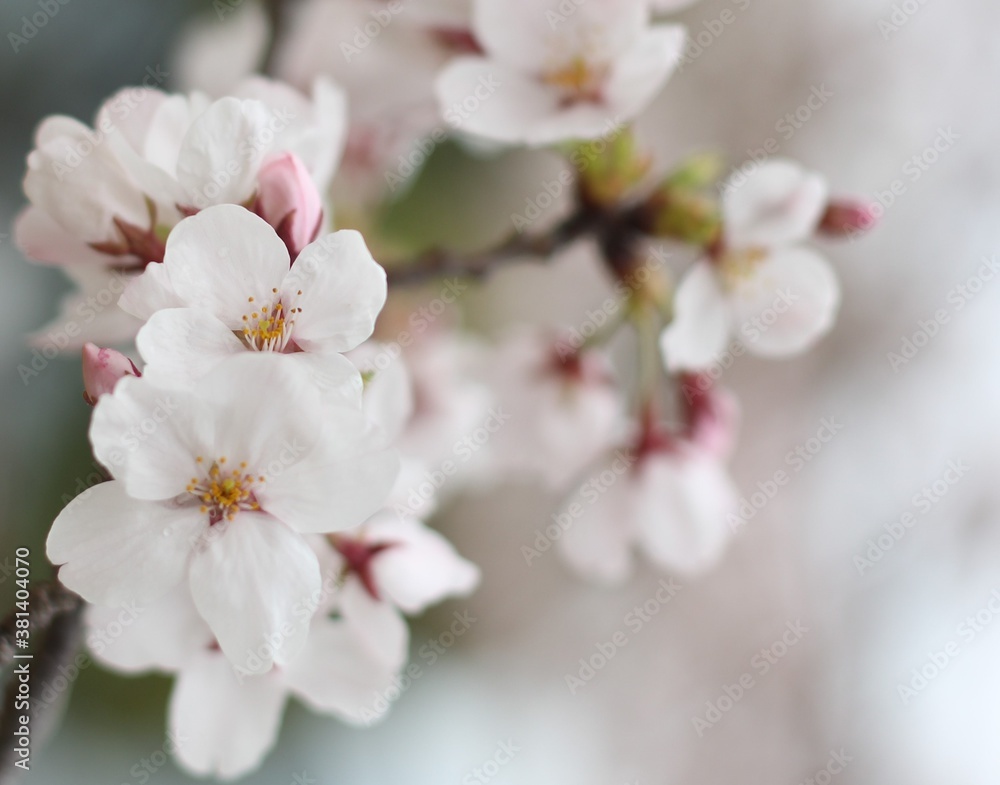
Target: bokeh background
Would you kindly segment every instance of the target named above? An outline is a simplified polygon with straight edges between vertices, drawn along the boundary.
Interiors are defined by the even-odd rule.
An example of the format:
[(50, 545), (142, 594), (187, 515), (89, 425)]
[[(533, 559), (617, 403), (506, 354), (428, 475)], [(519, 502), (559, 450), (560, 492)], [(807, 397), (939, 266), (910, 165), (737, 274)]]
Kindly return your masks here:
[[(725, 8), (735, 17), (671, 83), (642, 124), (646, 137), (666, 162), (698, 149), (718, 148), (736, 165), (773, 136), (782, 152), (828, 175), (836, 192), (879, 198), (897, 179), (906, 183), (872, 236), (826, 248), (840, 274), (845, 297), (837, 328), (810, 355), (783, 363), (742, 358), (725, 378), (744, 400), (744, 425), (733, 471), (748, 496), (831, 418), (844, 426), (742, 530), (717, 571), (685, 586), (584, 688), (571, 695), (564, 678), (622, 625), (631, 608), (655, 595), (661, 576), (646, 568), (625, 587), (611, 591), (581, 584), (550, 554), (527, 567), (519, 550), (547, 520), (554, 500), (531, 488), (504, 488), (456, 501), (439, 522), (486, 576), (477, 595), (428, 613), (413, 629), (415, 651), (447, 629), (453, 611), (468, 611), (478, 620), (437, 663), (415, 655), (422, 672), (383, 725), (361, 732), (292, 707), (276, 751), (248, 783), (433, 784), (473, 782), (504, 741), (520, 750), (491, 783), (599, 785), (732, 782), (795, 785), (823, 770), (834, 752), (851, 759), (836, 782), (995, 785), (1000, 774), (1000, 624), (988, 605), (1000, 582), (1000, 486), (997, 482), (1000, 374), (1000, 278), (987, 281), (959, 312), (950, 295), (1000, 252), (1000, 51), (995, 44), (1000, 8), (993, 0), (703, 0), (680, 15), (695, 35), (716, 29)], [(102, 99), (159, 63), (171, 70), (173, 42), (194, 14), (211, 14), (210, 2), (135, 3), (71, 0), (17, 53), (7, 39), (37, 7), (33, 0), (8, 0), (0, 6), (0, 430), (4, 459), (0, 480), (0, 561), (20, 545), (32, 548), (38, 579), (46, 577), (42, 544), (51, 519), (91, 472), (77, 357), (54, 360), (26, 380), (19, 369), (33, 360), (25, 336), (49, 320), (66, 285), (57, 272), (27, 264), (11, 242), (11, 221), (24, 202), (19, 185), (34, 126), (46, 114), (63, 113), (89, 120)], [(166, 679), (121, 679), (90, 667), (77, 679), (62, 725), (36, 757), (28, 783), (178, 783), (190, 781), (170, 763), (144, 775), (134, 768), (163, 749)], [(397, 220), (401, 232), (418, 225), (435, 235), (489, 236), (538, 186), (538, 160), (515, 157), (516, 166), (468, 160), (449, 148), (438, 157), (417, 196), (446, 188), (439, 200), (417, 198)], [(553, 273), (527, 267), (500, 275), (472, 299), (488, 332), (512, 318), (530, 321), (554, 306), (567, 315), (601, 299), (601, 277), (561, 265)], [(691, 722), (747, 672), (755, 685), (701, 737)], [(911, 360), (893, 370), (887, 357), (942, 308), (950, 319)], [(908, 511), (917, 523), (862, 575), (854, 559)], [(754, 657), (798, 620), (808, 630), (765, 675), (753, 667)], [(905, 702), (898, 688), (951, 642), (960, 654)], [(831, 95), (788, 139), (777, 125), (816, 89)], [(914, 180), (911, 163), (945, 129), (958, 139)], [(929, 506), (914, 498), (943, 477), (953, 460), (970, 468)], [(9, 605), (12, 580), (0, 575), (0, 597)], [(471, 218), (458, 209), (478, 195)]]

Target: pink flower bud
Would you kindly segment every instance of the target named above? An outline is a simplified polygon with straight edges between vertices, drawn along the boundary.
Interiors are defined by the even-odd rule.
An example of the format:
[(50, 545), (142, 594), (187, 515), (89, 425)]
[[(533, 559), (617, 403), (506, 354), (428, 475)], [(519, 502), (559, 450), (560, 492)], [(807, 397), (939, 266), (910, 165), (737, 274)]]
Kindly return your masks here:
[(258, 176), (258, 193), (254, 211), (271, 225), (288, 248), (293, 261), (302, 249), (317, 237), (322, 224), (323, 210), (321, 197), (309, 173), (300, 159), (293, 154), (285, 152), (272, 158), (262, 166)]
[(831, 201), (828, 205), (818, 227), (818, 231), (824, 235), (835, 238), (856, 236), (873, 228), (877, 222), (877, 218), (871, 204), (848, 200), (842, 201)]
[(129, 358), (119, 352), (112, 349), (99, 347), (92, 343), (86, 343), (83, 348), (83, 362), (84, 400), (91, 405), (96, 405), (99, 395), (112, 392), (118, 381), (125, 376), (141, 377), (141, 374)]
[(684, 397), (685, 430), (688, 441), (705, 452), (726, 459), (734, 447), (739, 418), (739, 404), (731, 393), (712, 384), (711, 379), (707, 374), (686, 374), (681, 379), (681, 390)]

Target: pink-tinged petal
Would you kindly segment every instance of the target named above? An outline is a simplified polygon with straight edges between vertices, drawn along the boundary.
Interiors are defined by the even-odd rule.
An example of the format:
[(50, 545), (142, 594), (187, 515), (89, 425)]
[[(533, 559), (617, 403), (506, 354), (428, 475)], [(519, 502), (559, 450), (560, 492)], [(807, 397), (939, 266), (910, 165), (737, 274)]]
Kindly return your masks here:
[(681, 388), (686, 414), (686, 436), (695, 448), (704, 454), (723, 460), (730, 457), (734, 448), (740, 419), (740, 407), (736, 396), (726, 389), (716, 386), (707, 374), (702, 375), (688, 374), (681, 378)]
[(211, 530), (204, 540), (204, 546), (192, 556), (189, 576), (191, 593), (198, 611), (212, 629), (222, 650), (235, 668), (242, 674), (258, 674), (288, 663), (300, 652), (308, 635), (313, 598), (319, 593), (321, 584), (317, 557), (303, 538), (276, 519), (263, 513), (245, 512)]
[(119, 381), (126, 376), (140, 377), (142, 375), (130, 359), (116, 350), (99, 347), (92, 343), (86, 343), (83, 348), (82, 368), (85, 400), (92, 405), (96, 404), (99, 397), (103, 394), (112, 392)]
[(141, 147), (137, 148), (148, 162), (172, 176), (176, 174), (178, 161), (184, 138), (197, 117), (209, 108), (211, 101), (203, 93), (193, 93), (189, 95), (175, 94), (167, 96), (159, 103), (153, 116)]
[(246, 346), (221, 322), (208, 312), (190, 308), (173, 308), (158, 311), (152, 315), (136, 336), (136, 346), (147, 364), (146, 374), (152, 381), (187, 386), (201, 378), (227, 358), (247, 351)]
[(177, 160), (177, 178), (188, 194), (188, 206), (202, 209), (212, 205), (245, 203), (254, 195), (257, 173), (263, 159), (273, 148), (275, 136), (269, 125), (273, 123), (280, 124), (280, 117), (261, 102), (227, 97), (215, 102), (195, 120), (184, 139)]
[[(559, 541), (559, 552), (565, 562), (582, 577), (606, 585), (620, 584), (631, 575), (634, 567), (632, 552), (634, 529), (631, 495), (633, 491), (629, 475), (622, 473), (608, 489), (593, 502), (579, 494), (574, 495), (564, 507), (562, 513), (570, 518)], [(579, 507), (579, 515), (570, 515), (570, 509), (575, 510)]]
[(187, 304), (178, 296), (170, 282), (167, 269), (163, 264), (153, 263), (147, 265), (141, 274), (131, 279), (118, 300), (118, 307), (128, 314), (144, 321), (149, 319), (155, 312), (162, 309), (183, 307)]
[(399, 668), (406, 662), (409, 639), (409, 629), (405, 620), (392, 604), (372, 597), (358, 579), (351, 575), (345, 582), (339, 595), (339, 611), (350, 630), (372, 657), (382, 666), (389, 669)]
[(232, 203), (206, 209), (180, 222), (171, 232), (167, 240), (164, 262), (172, 288), (185, 305), (210, 311), (231, 329), (236, 330), (244, 328), (243, 315), (249, 316), (274, 300), (273, 290), (280, 286), (290, 266), (288, 251), (275, 232), (264, 220), (245, 209)]
[[(302, 533), (320, 533), (340, 531), (361, 524), (384, 505), (395, 482), (399, 469), (399, 458), (394, 450), (369, 450), (362, 444), (349, 442), (350, 433), (367, 427), (359, 412), (328, 407), (326, 414), (327, 426), (320, 447), (309, 458), (270, 474), (258, 497), (263, 508)], [(349, 440), (338, 445), (337, 439), (342, 436)]]
[(54, 522), (46, 543), (46, 554), (53, 564), (62, 565), (58, 575), (62, 583), (89, 601), (103, 605), (118, 606), (132, 603), (145, 604), (161, 597), (182, 580), (193, 545), (205, 524), (205, 516), (199, 514), (197, 507), (180, 508), (170, 503), (141, 501), (128, 497), (121, 483), (113, 481), (96, 485), (84, 492), (65, 507)]
[(729, 526), (726, 516), (735, 510), (738, 495), (723, 465), (715, 458), (694, 453), (650, 457), (639, 469), (640, 477), (635, 486), (634, 508), (635, 522), (639, 540), (651, 560), (662, 568), (684, 576), (695, 575), (708, 569), (717, 562), (729, 537)]
[[(247, 471), (269, 478), (260, 490), (267, 491), (272, 481), (306, 460), (312, 461), (312, 452), (321, 439), (325, 411), (320, 393), (312, 384), (308, 367), (285, 354), (242, 352), (220, 362), (194, 386), (195, 393), (209, 415), (213, 448), (234, 463), (247, 462)], [(258, 492), (262, 504), (265, 496)]]
[(66, 231), (41, 208), (30, 206), (21, 211), (14, 223), (14, 236), (16, 245), (31, 259), (44, 264), (65, 265), (107, 265), (111, 258), (92, 249), (81, 237)]
[(87, 607), (85, 640), (90, 651), (101, 664), (111, 669), (131, 674), (152, 670), (175, 672), (187, 665), (198, 652), (214, 644), (214, 637), (210, 629), (197, 612), (185, 583), (157, 601), (141, 606), (135, 603), (118, 606), (91, 606)]
[(407, 614), (415, 614), (449, 597), (466, 596), (479, 585), (480, 572), (477, 566), (460, 556), (448, 540), (416, 519), (399, 519), (392, 514), (379, 517), (366, 524), (366, 540), (374, 542), (385, 543), (389, 545), (372, 559), (372, 574), (381, 597), (391, 602)]
[(623, 123), (633, 119), (645, 109), (660, 90), (680, 62), (686, 36), (685, 28), (678, 25), (660, 25), (643, 32), (635, 44), (616, 61), (604, 89), (605, 100), (608, 106), (607, 116), (615, 119), (619, 129)]
[(386, 666), (372, 655), (346, 623), (317, 617), (313, 621), (309, 639), (303, 651), (285, 670), (285, 683), (304, 703), (317, 711), (331, 713), (350, 723), (368, 725), (380, 717), (388, 707), (388, 698), (398, 670)]
[(748, 174), (737, 173), (727, 184), (723, 200), (724, 227), (728, 246), (736, 249), (755, 247), (772, 248), (797, 242), (808, 238), (814, 233), (826, 207), (828, 196), (828, 189), (825, 179), (820, 175), (806, 170), (795, 162), (785, 159), (773, 159), (765, 162)]
[(342, 230), (324, 236), (307, 246), (295, 261), (281, 286), (282, 302), (302, 310), (296, 315), (292, 334), (296, 345), (307, 351), (325, 353), (345, 352), (356, 347), (372, 334), (376, 319), (386, 300), (387, 286), (385, 270), (373, 259), (360, 233), (352, 230)]
[(292, 259), (296, 258), (304, 247), (317, 238), (323, 219), (323, 207), (321, 197), (309, 173), (300, 159), (293, 154), (285, 152), (277, 155), (264, 164), (258, 176), (258, 191), (255, 211), (271, 225), (285, 244)]
[(740, 280), (730, 294), (734, 321), (739, 327), (740, 337), (752, 353), (768, 357), (792, 356), (808, 349), (833, 326), (839, 305), (840, 291), (836, 275), (823, 257), (809, 249), (795, 248), (774, 253), (760, 263), (751, 276)]
[(197, 655), (179, 674), (171, 695), (168, 710), (169, 737), (173, 744), (178, 763), (191, 774), (225, 780), (237, 779), (255, 770), (276, 743), (287, 693), (277, 673), (239, 679), (224, 656), (217, 651), (205, 650)]
[(666, 366), (670, 371), (703, 369), (715, 362), (726, 349), (726, 343), (731, 333), (731, 319), (729, 306), (718, 276), (710, 263), (701, 260), (689, 271), (675, 293), (673, 319), (661, 336), (660, 343)]
[(144, 378), (126, 377), (117, 384), (114, 391), (101, 397), (94, 410), (89, 433), (95, 456), (123, 485), (129, 495), (137, 499), (166, 500), (183, 493), (191, 478), (200, 472), (195, 456), (206, 454), (203, 437), (207, 435), (204, 428), (198, 428), (198, 400), (191, 392), (157, 386)]
[(100, 143), (100, 134), (71, 118), (52, 117), (43, 122), (36, 133), (36, 148), (28, 156), (28, 170), (24, 180), (24, 190), (32, 204), (44, 210), (67, 232), (89, 242), (109, 241), (118, 235), (113, 219), (117, 218), (137, 226), (146, 226), (149, 222), (148, 209), (143, 195), (116, 158), (110, 144)]

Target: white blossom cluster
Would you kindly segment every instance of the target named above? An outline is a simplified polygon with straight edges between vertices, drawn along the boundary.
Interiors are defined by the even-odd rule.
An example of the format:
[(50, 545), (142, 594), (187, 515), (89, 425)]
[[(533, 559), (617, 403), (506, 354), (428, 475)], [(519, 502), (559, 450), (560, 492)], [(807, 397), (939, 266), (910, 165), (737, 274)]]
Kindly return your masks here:
[[(668, 573), (687, 575), (708, 569), (723, 554), (739, 497), (726, 467), (735, 443), (739, 405), (715, 380), (734, 355), (787, 356), (803, 352), (831, 329), (841, 299), (836, 277), (808, 240), (867, 229), (865, 209), (831, 199), (823, 178), (788, 160), (769, 160), (725, 183), (718, 205), (704, 195), (711, 178), (691, 163), (659, 183), (627, 130), (659, 92), (681, 59), (686, 32), (662, 17), (689, 3), (658, 0), (305, 0), (293, 5), (268, 57), (271, 78), (222, 66), (253, 62), (267, 37), (247, 32), (264, 21), (256, 5), (215, 3), (223, 24), (192, 32), (185, 44), (188, 79), (215, 73), (205, 93), (127, 87), (100, 107), (92, 126), (58, 115), (39, 124), (23, 187), (30, 203), (16, 224), (17, 243), (32, 260), (62, 268), (78, 287), (40, 337), (73, 324), (64, 347), (83, 351), (85, 399), (94, 406), (89, 441), (110, 479), (83, 492), (55, 520), (46, 547), (64, 585), (89, 601), (88, 625), (98, 633), (125, 605), (141, 609), (119, 638), (90, 640), (98, 660), (123, 672), (163, 671), (176, 675), (168, 716), (179, 762), (193, 773), (233, 779), (255, 768), (275, 741), (287, 696), (357, 725), (375, 722), (389, 706), (384, 697), (408, 659), (408, 616), (476, 588), (480, 572), (426, 523), (442, 499), (460, 489), (501, 481), (539, 481), (564, 501), (555, 540), (566, 564), (586, 578), (610, 584), (629, 577), (637, 550)], [(386, 284), (406, 263), (379, 265), (371, 254), (391, 245), (378, 232), (378, 215), (419, 174), (408, 153), (453, 137), (474, 154), (496, 155), (511, 147), (546, 147), (578, 161), (576, 238), (593, 229), (617, 298), (597, 325), (516, 329), (492, 343), (417, 313)], [(647, 269), (640, 257), (656, 239), (681, 243), (695, 250), (688, 270)], [(626, 382), (611, 341), (627, 326), (634, 332), (639, 379)], [(468, 284), (448, 282), (444, 303)]]

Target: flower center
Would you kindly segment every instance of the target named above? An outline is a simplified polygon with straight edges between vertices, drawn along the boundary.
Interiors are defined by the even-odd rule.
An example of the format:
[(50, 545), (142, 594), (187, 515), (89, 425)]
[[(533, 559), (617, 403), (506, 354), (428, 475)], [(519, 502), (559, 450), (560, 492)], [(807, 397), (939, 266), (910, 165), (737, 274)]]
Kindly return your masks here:
[(569, 106), (586, 102), (598, 102), (602, 99), (601, 90), (607, 69), (589, 64), (585, 58), (578, 56), (565, 65), (545, 73), (542, 78), (544, 82), (560, 89), (566, 94), (563, 100), (564, 105)]
[[(256, 309), (242, 316), (243, 323), (242, 336), (244, 342), (251, 350), (262, 351), (281, 352), (285, 350), (291, 338), (295, 316), (303, 310), (298, 307), (290, 307), (281, 301), (280, 297), (269, 303), (262, 305), (258, 308), (254, 306), (255, 298), (250, 296), (247, 303)], [(271, 293), (277, 294), (278, 290), (274, 288)], [(301, 295), (303, 291), (299, 290), (296, 294)]]
[[(214, 524), (224, 520), (231, 520), (241, 511), (255, 511), (261, 509), (254, 493), (254, 484), (265, 482), (265, 477), (246, 473), (247, 463), (242, 461), (237, 468), (228, 471), (225, 467), (228, 458), (222, 456), (212, 464), (204, 478), (193, 477), (185, 489), (201, 502), (201, 512), (209, 515), (210, 523)], [(204, 458), (199, 455), (195, 460), (200, 464), (204, 464)]]
[(736, 286), (752, 277), (760, 265), (768, 257), (768, 252), (761, 248), (750, 248), (724, 252), (718, 262), (720, 271), (727, 286), (731, 288)]

